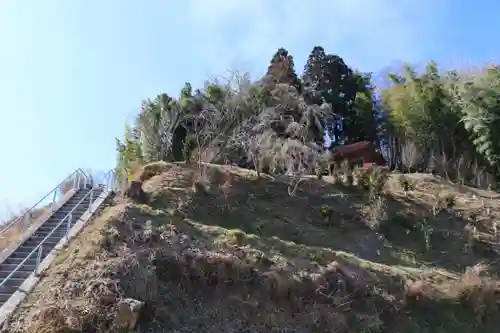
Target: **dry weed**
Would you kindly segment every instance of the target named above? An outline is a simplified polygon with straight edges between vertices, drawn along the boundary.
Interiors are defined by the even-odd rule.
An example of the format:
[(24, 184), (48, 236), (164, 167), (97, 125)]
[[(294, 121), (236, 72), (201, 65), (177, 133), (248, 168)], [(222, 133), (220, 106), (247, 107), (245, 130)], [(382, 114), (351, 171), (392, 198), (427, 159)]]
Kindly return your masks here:
[[(29, 213), (25, 212), (13, 217), (7, 221), (1, 224), (4, 226), (0, 231), (0, 251), (4, 250), (13, 244), (19, 241), (21, 237), (24, 232), (25, 224), (29, 227), (30, 225), (34, 223), (46, 213), (51, 208), (48, 206), (35, 209), (31, 210)], [(28, 219), (26, 222), (24, 219), (26, 214)]]

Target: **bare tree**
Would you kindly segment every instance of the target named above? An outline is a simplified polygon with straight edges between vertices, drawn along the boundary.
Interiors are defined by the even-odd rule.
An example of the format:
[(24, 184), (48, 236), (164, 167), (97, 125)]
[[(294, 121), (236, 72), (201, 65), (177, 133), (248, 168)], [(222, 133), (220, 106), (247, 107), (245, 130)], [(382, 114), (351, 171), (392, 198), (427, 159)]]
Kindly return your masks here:
[(213, 83), (218, 85), (222, 94), (218, 101), (205, 102), (200, 113), (199, 113), (192, 118), (194, 134), (198, 149), (198, 164), (201, 169), (202, 163), (219, 162), (228, 162), (236, 158), (242, 150), (252, 144), (248, 141), (252, 136), (253, 121), (258, 111), (255, 107), (255, 101), (251, 100), (251, 94), (248, 93), (251, 88), (247, 77), (233, 73), (231, 77), (225, 80), (224, 85), (218, 80)]
[(402, 145), (401, 150), (401, 157), (403, 165), (406, 167), (408, 172), (412, 172), (410, 171), (421, 161), (421, 157), (420, 152), (417, 145), (413, 142), (411, 141), (407, 141)]
[(268, 107), (264, 107), (254, 93), (264, 87), (262, 83), (248, 84), (248, 80), (236, 80), (232, 77), (231, 81), (221, 87), (222, 97), (216, 102), (206, 103), (199, 114), (194, 118), (194, 130), (199, 152), (198, 161), (199, 166), (203, 170), (203, 162), (227, 162), (244, 155), (247, 162), (251, 163), (259, 176), (264, 169), (272, 175), (283, 174), (290, 176), (289, 194), (294, 195), (304, 174), (312, 174), (317, 166), (319, 153), (317, 145), (310, 144), (312, 126), (320, 127), (322, 123), (314, 121), (315, 117), (321, 120), (324, 113), (329, 113), (325, 105), (318, 107), (308, 106), (294, 87), (284, 84), (277, 84), (273, 86), (264, 86), (270, 93), (271, 99)]

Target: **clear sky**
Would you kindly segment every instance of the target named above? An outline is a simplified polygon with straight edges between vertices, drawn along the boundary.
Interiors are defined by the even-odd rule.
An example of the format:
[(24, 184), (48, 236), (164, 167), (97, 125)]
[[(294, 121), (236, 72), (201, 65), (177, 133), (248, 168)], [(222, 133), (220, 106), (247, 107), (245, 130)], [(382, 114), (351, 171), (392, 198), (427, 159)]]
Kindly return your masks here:
[(105, 170), (115, 166), (115, 136), (122, 135), (124, 123), (131, 120), (137, 112), (142, 100), (162, 92), (177, 95), (184, 82), (189, 81), (199, 87), (209, 75), (221, 74), (229, 68), (249, 72), (255, 77), (264, 71), (272, 54), (280, 47), (285, 47), (294, 55), (297, 71), (301, 72), (306, 57), (314, 45), (321, 44), (327, 51), (341, 55), (347, 63), (361, 70), (378, 72), (403, 60), (421, 64), (432, 58), (447, 66), (464, 66), (497, 59), (500, 49), (498, 34), (500, 30), (500, 0), (428, 0), (415, 1), (403, 0), (194, 0), (171, 1), (135, 0), (2, 0), (0, 5), (0, 136), (3, 150), (0, 156), (0, 210), (33, 203), (77, 167)]

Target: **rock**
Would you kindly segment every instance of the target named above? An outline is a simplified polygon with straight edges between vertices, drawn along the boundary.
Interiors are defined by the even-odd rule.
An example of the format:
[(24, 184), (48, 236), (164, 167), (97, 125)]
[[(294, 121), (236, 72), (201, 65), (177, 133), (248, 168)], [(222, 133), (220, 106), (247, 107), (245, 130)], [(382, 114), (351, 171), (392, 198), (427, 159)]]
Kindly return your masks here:
[(132, 330), (136, 327), (137, 321), (139, 317), (140, 311), (144, 305), (144, 303), (134, 299), (128, 298), (121, 300), (118, 304), (118, 311), (115, 319), (115, 323), (116, 327), (123, 329)]
[(143, 191), (142, 186), (142, 181), (138, 180), (132, 180), (126, 192), (126, 196), (130, 198), (139, 203), (147, 203), (148, 199), (148, 198), (147, 194)]
[(418, 280), (408, 285), (405, 291), (405, 297), (404, 302), (405, 306), (410, 307), (417, 302), (427, 296), (431, 295), (434, 289), (430, 283), (426, 281), (422, 280)]

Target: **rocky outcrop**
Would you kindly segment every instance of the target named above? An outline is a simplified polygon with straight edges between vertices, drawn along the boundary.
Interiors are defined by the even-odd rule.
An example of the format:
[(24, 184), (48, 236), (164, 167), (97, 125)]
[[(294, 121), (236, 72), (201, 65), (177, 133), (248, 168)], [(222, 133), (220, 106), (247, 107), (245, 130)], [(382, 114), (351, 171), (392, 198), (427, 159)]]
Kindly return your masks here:
[(128, 197), (139, 203), (147, 203), (148, 201), (148, 195), (143, 191), (142, 186), (143, 182), (139, 180), (132, 180), (125, 194)]
[(118, 311), (115, 320), (115, 327), (122, 329), (131, 330), (135, 329), (139, 316), (141, 310), (144, 305), (144, 303), (140, 301), (131, 298), (127, 298), (122, 300), (118, 303)]

